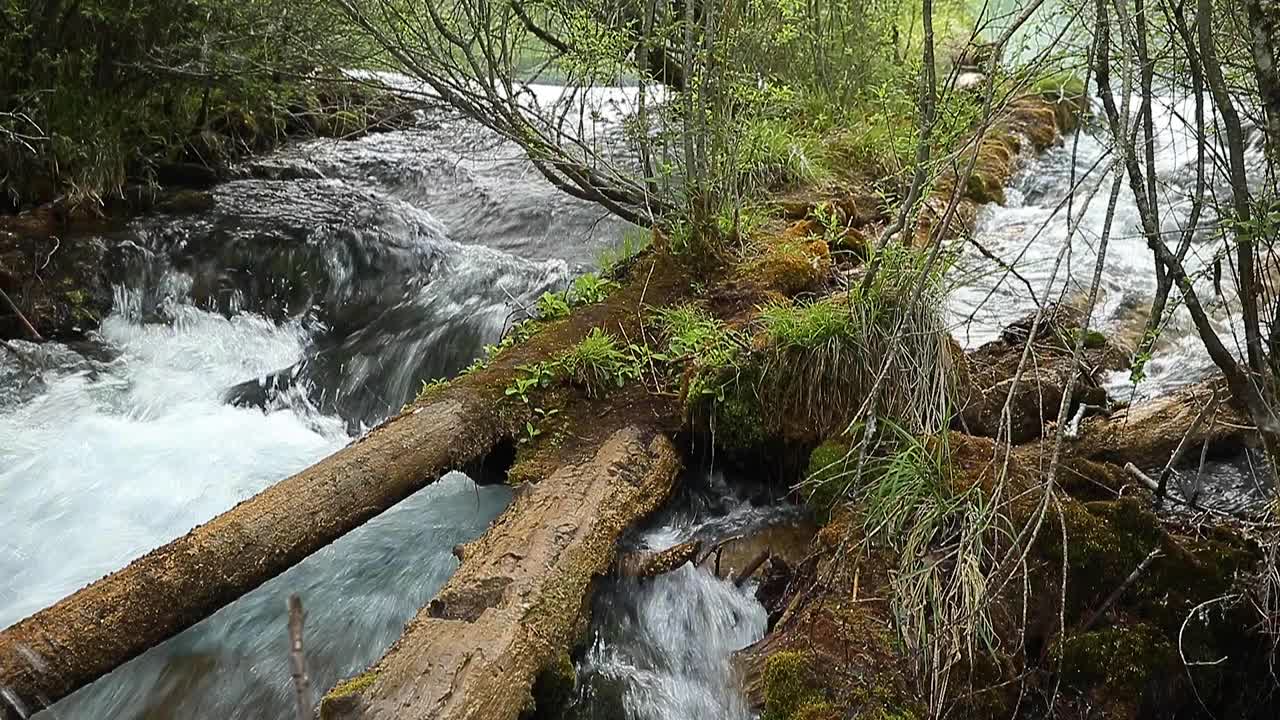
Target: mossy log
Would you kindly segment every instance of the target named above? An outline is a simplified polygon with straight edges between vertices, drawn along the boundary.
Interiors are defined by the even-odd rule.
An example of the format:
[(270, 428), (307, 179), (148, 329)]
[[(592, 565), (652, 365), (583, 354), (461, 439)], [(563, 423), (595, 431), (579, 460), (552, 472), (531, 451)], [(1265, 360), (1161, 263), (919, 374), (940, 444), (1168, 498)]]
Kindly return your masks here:
[(322, 720), (345, 720), (357, 718), (512, 720), (530, 705), (535, 677), (565, 653), (584, 615), (592, 579), (611, 568), (619, 535), (634, 522), (658, 508), (669, 496), (680, 467), (679, 453), (665, 435), (631, 424), (608, 434), (539, 481), (528, 484), (484, 536), (462, 548), (462, 566), (440, 592), (408, 626), (400, 639), (366, 675), (361, 687), (328, 694), (320, 706)]
[(205, 618), (224, 605), (255, 588), (447, 472), (484, 456), (504, 433), (486, 399), (463, 386), (397, 418), (317, 464), (282, 481), (114, 573), (0, 632), (0, 687), (13, 695), (0, 704), (0, 719), (19, 718), (61, 698)]

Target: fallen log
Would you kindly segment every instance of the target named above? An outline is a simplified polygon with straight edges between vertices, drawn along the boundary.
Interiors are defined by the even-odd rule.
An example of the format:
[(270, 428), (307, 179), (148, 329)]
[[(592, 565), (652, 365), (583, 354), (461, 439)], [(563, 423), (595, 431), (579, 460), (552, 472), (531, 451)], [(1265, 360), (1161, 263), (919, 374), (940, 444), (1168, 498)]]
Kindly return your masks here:
[(560, 466), (543, 479), (527, 485), (484, 536), (462, 548), (463, 563), (448, 583), (408, 626), (400, 639), (369, 672), (339, 685), (320, 703), (321, 720), (346, 720), (356, 718), (514, 720), (529, 704), (535, 676), (567, 651), (584, 613), (592, 580), (609, 569), (614, 560), (616, 540), (627, 527), (659, 507), (669, 497), (680, 465), (677, 451), (665, 435), (630, 424), (591, 444), (578, 458)]
[(504, 434), (489, 399), (469, 388), (458, 387), (372, 431), (369, 435), (307, 469), (284, 480), (116, 572), (0, 632), (0, 718), (19, 720), (54, 702), (194, 624), (453, 469), (485, 456)]
[[(1227, 454), (1244, 448), (1254, 433), (1253, 425), (1242, 413), (1227, 402), (1216, 401), (1229, 396), (1221, 379), (1211, 379), (1179, 390), (1161, 397), (1134, 405), (1109, 417), (1085, 418), (1079, 439), (1064, 444), (1064, 451), (1074, 456), (1120, 464), (1131, 463), (1140, 468), (1155, 469), (1166, 467), (1176, 452), (1208, 445), (1210, 452)], [(1217, 403), (1215, 420), (1211, 423), (1201, 422), (1205, 407)]]

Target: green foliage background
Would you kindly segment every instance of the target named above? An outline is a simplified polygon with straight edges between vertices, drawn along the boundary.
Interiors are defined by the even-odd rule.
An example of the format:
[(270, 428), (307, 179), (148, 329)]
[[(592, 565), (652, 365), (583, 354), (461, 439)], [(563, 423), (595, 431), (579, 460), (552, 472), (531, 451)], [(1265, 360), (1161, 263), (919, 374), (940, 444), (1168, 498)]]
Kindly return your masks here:
[(323, 85), (298, 79), (330, 74), (338, 59), (353, 55), (353, 35), (333, 32), (338, 17), (326, 0), (0, 0), (0, 195), (10, 208), (59, 196), (96, 200), (119, 191), (127, 178), (149, 178), (158, 162), (188, 160), (214, 165), (236, 154), (268, 147), (327, 101)]

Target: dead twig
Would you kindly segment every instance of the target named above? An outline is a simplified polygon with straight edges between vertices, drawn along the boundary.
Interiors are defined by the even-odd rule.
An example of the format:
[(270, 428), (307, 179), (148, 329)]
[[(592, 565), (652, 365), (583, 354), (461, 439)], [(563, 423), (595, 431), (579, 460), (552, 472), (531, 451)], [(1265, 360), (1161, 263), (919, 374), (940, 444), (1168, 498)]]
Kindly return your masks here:
[(1102, 604), (1089, 615), (1080, 625), (1078, 629), (1079, 633), (1087, 632), (1097, 621), (1120, 597), (1150, 566), (1153, 562), (1163, 554), (1158, 546), (1149, 553), (1120, 585), (1104, 600)]
[(1172, 475), (1174, 466), (1188, 447), (1188, 440), (1196, 432), (1211, 408), (1217, 409), (1218, 395), (1216, 389), (1209, 402), (1203, 406), (1192, 422), (1160, 474), (1156, 489), (1155, 504), (1157, 509), (1161, 508), (1167, 489), (1168, 479)]
[(4, 302), (17, 317), (24, 330), (32, 341), (41, 343), (44, 339), (5, 291), (0, 288), (0, 297)]
[(309, 677), (306, 672), (302, 635), (303, 631), (304, 613), (299, 595), (293, 594), (288, 599), (288, 625), (290, 640), (290, 652), (292, 668), (292, 676), (297, 704), (297, 720), (311, 720), (313, 707)]

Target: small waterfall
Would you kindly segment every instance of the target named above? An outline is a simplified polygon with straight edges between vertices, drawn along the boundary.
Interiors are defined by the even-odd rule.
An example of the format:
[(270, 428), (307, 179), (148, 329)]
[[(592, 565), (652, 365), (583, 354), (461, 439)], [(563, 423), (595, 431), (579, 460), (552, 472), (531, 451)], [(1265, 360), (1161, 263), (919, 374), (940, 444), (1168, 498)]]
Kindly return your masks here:
[[(767, 630), (767, 611), (756, 599), (753, 581), (738, 587), (731, 581), (716, 577), (709, 568), (688, 565), (652, 579), (613, 579), (598, 592), (593, 609), (593, 628), (590, 644), (578, 666), (578, 697), (569, 716), (583, 720), (745, 720), (753, 718), (732, 663), (734, 653), (761, 639)], [(769, 526), (792, 523), (804, 515), (800, 507), (776, 504), (767, 495), (752, 499), (730, 485), (720, 472), (687, 478), (685, 489), (666, 511), (631, 542), (636, 549), (660, 550), (691, 539), (701, 540), (706, 548), (725, 538), (750, 535)]]
[(596, 720), (747, 720), (752, 717), (731, 664), (732, 654), (763, 637), (767, 623), (766, 610), (754, 599), (754, 587), (735, 587), (731, 581), (718, 579), (709, 570), (688, 565), (651, 580), (621, 580), (614, 583), (596, 605), (597, 636), (579, 667), (579, 679), (585, 683), (577, 717)]

